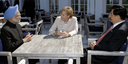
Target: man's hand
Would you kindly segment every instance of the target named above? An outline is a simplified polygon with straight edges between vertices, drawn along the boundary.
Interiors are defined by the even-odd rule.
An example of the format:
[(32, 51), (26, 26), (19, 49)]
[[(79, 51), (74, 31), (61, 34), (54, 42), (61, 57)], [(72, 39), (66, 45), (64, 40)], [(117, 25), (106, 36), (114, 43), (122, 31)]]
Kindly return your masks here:
[(33, 34), (30, 35), (29, 31), (25, 38), (23, 38), (24, 42), (28, 42), (32, 40), (32, 38)]
[(94, 41), (92, 42), (91, 42), (90, 46), (93, 51), (95, 44), (96, 46), (96, 42)]

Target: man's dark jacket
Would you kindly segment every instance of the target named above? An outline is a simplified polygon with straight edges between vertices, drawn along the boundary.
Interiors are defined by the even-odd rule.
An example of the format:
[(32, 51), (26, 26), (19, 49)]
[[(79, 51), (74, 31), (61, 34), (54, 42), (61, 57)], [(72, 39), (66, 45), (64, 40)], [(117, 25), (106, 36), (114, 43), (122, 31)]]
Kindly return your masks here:
[[(125, 43), (127, 42), (127, 35), (128, 31), (127, 26), (125, 22), (123, 22), (121, 23), (114, 28), (109, 32), (108, 31), (108, 35), (107, 33), (106, 36), (102, 39), (98, 45), (94, 46), (94, 50), (98, 50), (109, 51), (119, 51), (120, 47)], [(111, 56), (92, 56), (92, 62), (96, 63), (100, 62), (104, 63), (105, 62), (109, 62), (113, 61), (115, 57)]]
[(1, 38), (3, 46), (3, 51), (8, 51), (12, 52), (18, 48), (19, 46), (23, 44), (23, 39), (22, 41), (23, 38), (22, 29), (20, 25), (18, 24), (14, 24), (8, 21), (7, 22), (2, 28), (1, 31)]

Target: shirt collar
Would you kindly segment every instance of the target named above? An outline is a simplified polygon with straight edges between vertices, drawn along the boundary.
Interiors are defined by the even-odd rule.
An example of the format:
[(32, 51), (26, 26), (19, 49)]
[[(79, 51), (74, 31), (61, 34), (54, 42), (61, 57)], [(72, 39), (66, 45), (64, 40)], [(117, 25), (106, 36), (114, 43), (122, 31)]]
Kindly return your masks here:
[(115, 27), (123, 22), (125, 22), (125, 20), (122, 21), (117, 23), (113, 25), (113, 28), (115, 28)]
[(16, 24), (14, 24), (9, 21), (5, 22), (11, 27), (16, 27)]

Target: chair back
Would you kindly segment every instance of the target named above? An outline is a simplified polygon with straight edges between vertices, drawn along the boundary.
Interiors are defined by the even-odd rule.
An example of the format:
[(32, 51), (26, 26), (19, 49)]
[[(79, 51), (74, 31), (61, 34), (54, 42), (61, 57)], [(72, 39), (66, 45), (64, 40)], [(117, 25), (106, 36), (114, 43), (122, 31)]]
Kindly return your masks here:
[(38, 9), (38, 12), (44, 12), (44, 9)]
[(30, 24), (31, 20), (31, 17), (22, 17), (21, 20), (21, 22), (29, 22)]
[(103, 18), (108, 18), (109, 14), (107, 13), (102, 13), (101, 16)]
[(77, 33), (80, 33), (82, 36), (82, 25), (80, 24), (78, 24), (78, 28), (79, 32)]
[(2, 45), (1, 38), (0, 40), (0, 52), (3, 51), (3, 46)]
[[(3, 49), (2, 43), (0, 38), (0, 56), (7, 56), (8, 64), (13, 64), (12, 61), (12, 57), (11, 52), (4, 52)], [(1, 64), (5, 64), (7, 63), (1, 62), (0, 63)]]
[(0, 13), (0, 17), (4, 17), (4, 14), (2, 13)]
[(78, 14), (72, 15), (78, 18), (77, 19), (78, 23), (81, 23), (81, 19), (82, 13), (80, 11)]
[[(124, 56), (118, 56), (114, 59), (115, 60), (110, 63), (107, 64), (116, 64), (116, 63), (118, 64), (122, 64), (124, 59)], [(126, 51), (127, 45), (127, 43), (125, 43), (121, 46), (120, 51)]]
[(127, 55), (124, 57), (123, 62), (122, 64), (128, 64), (128, 53), (127, 54), (128, 51), (128, 36), (127, 38), (127, 44), (126, 51)]
[(35, 34), (42, 34), (42, 30), (43, 20), (41, 20), (36, 23), (36, 27), (37, 31), (36, 29)]
[(53, 24), (57, 16), (60, 16), (60, 14), (51, 14), (51, 24)]

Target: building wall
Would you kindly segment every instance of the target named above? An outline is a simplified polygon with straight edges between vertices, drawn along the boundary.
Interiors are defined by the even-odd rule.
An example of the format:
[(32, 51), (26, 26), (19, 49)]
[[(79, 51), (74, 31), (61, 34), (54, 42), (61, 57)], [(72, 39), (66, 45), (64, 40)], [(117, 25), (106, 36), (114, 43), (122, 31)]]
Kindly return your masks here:
[(47, 12), (49, 12), (49, 0), (40, 0), (40, 9), (43, 9)]
[(65, 6), (71, 6), (71, 5), (70, 1), (72, 0), (59, 0), (59, 11), (61, 11), (61, 9)]
[(95, 19), (98, 20), (99, 20), (99, 17), (100, 19), (102, 12), (103, 14), (103, 0), (96, 0), (95, 5)]
[[(88, 6), (87, 6), (87, 13), (95, 14), (95, 18), (96, 20), (99, 19), (99, 17), (101, 17), (101, 15), (102, 13), (106, 13), (106, 0), (88, 0), (88, 3), (87, 4)], [(46, 12), (49, 12), (49, 0), (40, 0), (40, 9), (44, 9)], [(71, 6), (71, 0), (58, 0), (59, 7), (58, 8), (59, 8), (59, 12), (64, 6)], [(23, 2), (22, 1), (24, 0), (19, 0), (20, 1), (20, 6), (19, 7), (20, 9), (19, 10), (22, 10), (22, 5), (23, 5)], [(12, 0), (12, 4), (14, 4), (13, 2), (14, 2), (14, 0)], [(90, 6), (89, 6), (89, 1), (90, 1)], [(10, 2), (10, 0), (9, 1)], [(22, 3), (21, 3), (22, 2)]]

